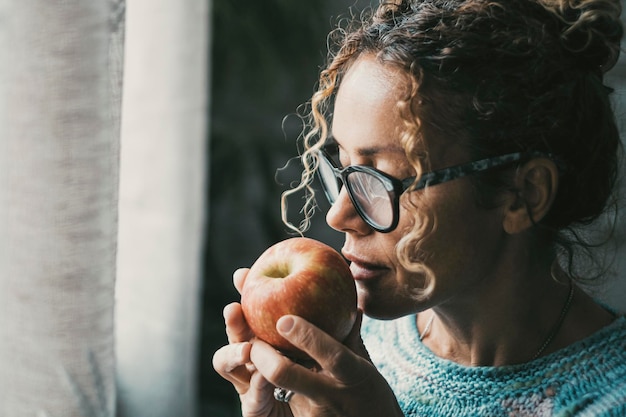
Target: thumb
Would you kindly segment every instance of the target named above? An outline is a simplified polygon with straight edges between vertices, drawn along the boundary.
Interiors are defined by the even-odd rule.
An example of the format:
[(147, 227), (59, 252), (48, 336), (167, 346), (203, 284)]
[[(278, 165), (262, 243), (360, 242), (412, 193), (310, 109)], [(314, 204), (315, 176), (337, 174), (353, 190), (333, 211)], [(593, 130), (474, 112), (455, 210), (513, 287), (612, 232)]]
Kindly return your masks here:
[(351, 350), (358, 355), (366, 359), (371, 362), (371, 360), (366, 348), (361, 337), (360, 331), (363, 318), (363, 310), (358, 310), (355, 322), (350, 332), (343, 343)]
[(249, 270), (249, 268), (240, 268), (236, 270), (235, 270), (233, 274), (233, 282), (235, 287), (240, 294), (241, 294), (247, 274)]

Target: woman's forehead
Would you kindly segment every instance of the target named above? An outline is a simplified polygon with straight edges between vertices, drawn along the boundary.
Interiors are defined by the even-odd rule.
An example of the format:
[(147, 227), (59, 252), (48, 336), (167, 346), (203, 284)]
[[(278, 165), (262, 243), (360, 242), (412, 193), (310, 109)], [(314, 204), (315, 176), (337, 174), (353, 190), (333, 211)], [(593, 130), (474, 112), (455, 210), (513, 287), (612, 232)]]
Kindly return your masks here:
[[(340, 85), (335, 102), (332, 129), (333, 138), (343, 150), (349, 153), (366, 157), (375, 154), (407, 155), (400, 139), (406, 130), (407, 122), (401, 115), (399, 105), (400, 101), (406, 98), (407, 79), (406, 74), (393, 65), (381, 63), (374, 55), (364, 55), (355, 61), (350, 67)], [(458, 141), (451, 142), (438, 135), (435, 138), (431, 129), (421, 130), (425, 140), (416, 141), (418, 149), (414, 147), (412, 151), (422, 154), (428, 152), (429, 157), (436, 165), (443, 164), (450, 156), (452, 160), (464, 160), (466, 152)]]
[(344, 147), (359, 143), (364, 150), (383, 147), (390, 148), (396, 147), (400, 149), (399, 136), (403, 123), (398, 110), (398, 103), (401, 97), (399, 85), (400, 81), (392, 77), (389, 69), (371, 56), (364, 56), (356, 61), (350, 68), (340, 85), (334, 105), (332, 132), (338, 143)]
[(372, 98), (386, 99), (387, 97), (392, 96), (397, 100), (406, 96), (409, 78), (407, 74), (394, 65), (382, 62), (372, 54), (365, 54), (357, 58), (349, 67), (347, 71), (342, 78), (337, 93), (337, 99), (344, 95), (346, 90), (352, 94), (356, 91), (360, 91), (363, 94), (367, 94)]

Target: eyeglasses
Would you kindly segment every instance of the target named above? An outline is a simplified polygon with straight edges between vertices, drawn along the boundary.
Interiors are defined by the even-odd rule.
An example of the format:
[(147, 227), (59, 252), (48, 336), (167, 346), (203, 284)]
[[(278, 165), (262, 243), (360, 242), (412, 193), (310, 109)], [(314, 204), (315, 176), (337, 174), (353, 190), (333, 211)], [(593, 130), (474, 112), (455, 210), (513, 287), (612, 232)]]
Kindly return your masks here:
[(408, 177), (404, 179), (398, 179), (372, 167), (360, 165), (351, 165), (344, 168), (339, 168), (325, 148), (317, 152), (319, 163), (317, 173), (326, 196), (331, 206), (336, 201), (343, 186), (345, 185), (349, 196), (359, 216), (371, 227), (375, 230), (384, 233), (391, 232), (397, 227), (399, 219), (399, 200), (401, 195), (408, 190), (414, 191), (476, 173), (485, 171), (536, 156), (552, 157), (544, 153), (534, 152), (516, 152), (479, 160), (422, 174), (418, 181), (414, 184), (416, 177)]

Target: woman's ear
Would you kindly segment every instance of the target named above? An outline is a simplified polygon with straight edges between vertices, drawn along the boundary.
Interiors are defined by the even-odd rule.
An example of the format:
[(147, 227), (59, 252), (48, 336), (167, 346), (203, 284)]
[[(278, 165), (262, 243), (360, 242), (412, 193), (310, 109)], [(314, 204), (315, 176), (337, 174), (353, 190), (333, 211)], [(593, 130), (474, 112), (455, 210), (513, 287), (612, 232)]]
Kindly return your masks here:
[(553, 161), (547, 158), (542, 157), (532, 159), (519, 168), (515, 178), (515, 186), (516, 192), (506, 204), (503, 222), (504, 230), (511, 235), (527, 230), (546, 216), (552, 205), (558, 189), (559, 176), (558, 169)]

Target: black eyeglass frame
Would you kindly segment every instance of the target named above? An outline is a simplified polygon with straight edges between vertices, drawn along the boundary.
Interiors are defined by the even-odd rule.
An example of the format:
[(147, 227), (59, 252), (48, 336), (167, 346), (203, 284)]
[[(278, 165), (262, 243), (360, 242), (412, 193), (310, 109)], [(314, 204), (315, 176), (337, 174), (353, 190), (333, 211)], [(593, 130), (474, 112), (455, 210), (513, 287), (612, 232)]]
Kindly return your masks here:
[[(318, 158), (323, 158), (331, 168), (336, 178), (340, 183), (338, 187), (340, 192), (342, 186), (346, 186), (351, 201), (359, 216), (371, 227), (375, 230), (382, 233), (389, 233), (397, 227), (399, 220), (400, 198), (402, 194), (408, 190), (415, 191), (450, 181), (459, 178), (535, 157), (544, 157), (554, 160), (554, 156), (548, 153), (540, 152), (515, 152), (478, 160), (432, 171), (423, 174), (415, 184), (416, 176), (399, 179), (370, 166), (358, 165), (352, 165), (342, 168), (338, 167), (326, 150), (322, 147), (317, 153)], [(348, 176), (355, 172), (362, 172), (376, 177), (384, 186), (390, 198), (392, 206), (392, 223), (386, 227), (381, 226), (368, 216), (357, 202), (350, 184), (347, 180)], [(332, 206), (336, 201), (330, 194), (318, 168), (317, 173), (327, 199)]]

